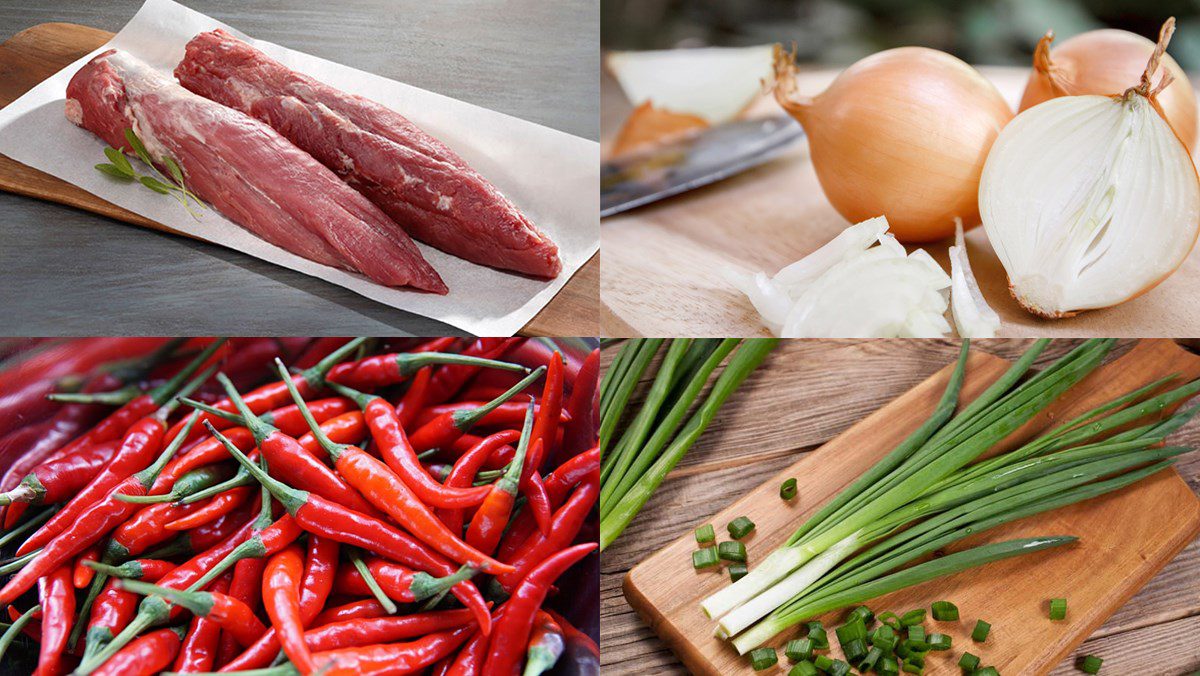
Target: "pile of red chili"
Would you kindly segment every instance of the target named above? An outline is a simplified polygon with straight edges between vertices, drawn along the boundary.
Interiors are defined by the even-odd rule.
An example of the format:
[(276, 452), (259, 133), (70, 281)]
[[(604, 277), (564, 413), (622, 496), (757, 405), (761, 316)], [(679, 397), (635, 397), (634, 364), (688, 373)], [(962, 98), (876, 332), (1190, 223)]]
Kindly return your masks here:
[(36, 675), (228, 672), (349, 674), (532, 675), (570, 663), (570, 673), (598, 673), (597, 644), (567, 618), (595, 630), (599, 456), (596, 419), (599, 351), (531, 339), (92, 338), (0, 343), (0, 553), (0, 608), (9, 614), (0, 634), (0, 656), (6, 661), (37, 653)]

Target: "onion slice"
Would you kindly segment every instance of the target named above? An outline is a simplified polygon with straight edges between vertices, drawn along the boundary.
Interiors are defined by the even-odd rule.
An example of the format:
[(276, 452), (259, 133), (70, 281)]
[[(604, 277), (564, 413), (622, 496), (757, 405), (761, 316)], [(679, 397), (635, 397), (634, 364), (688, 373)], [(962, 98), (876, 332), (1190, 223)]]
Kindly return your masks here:
[(966, 248), (962, 224), (960, 220), (956, 225), (956, 244), (948, 249), (951, 268), (951, 308), (956, 328), (961, 338), (989, 338), (994, 337), (1000, 325), (1000, 319), (996, 312), (988, 305), (981, 292), (971, 269)]

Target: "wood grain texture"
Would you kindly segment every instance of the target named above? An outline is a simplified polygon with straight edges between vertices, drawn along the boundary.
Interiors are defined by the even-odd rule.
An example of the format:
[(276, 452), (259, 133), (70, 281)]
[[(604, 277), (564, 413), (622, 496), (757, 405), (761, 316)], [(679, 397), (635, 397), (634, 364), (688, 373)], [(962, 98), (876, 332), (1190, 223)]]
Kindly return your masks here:
[[(604, 553), (601, 587), (602, 639), (605, 673), (667, 673), (684, 671), (669, 649), (640, 621), (621, 594), (621, 579), (635, 564), (681, 535), (690, 539), (690, 529), (702, 522), (722, 523), (712, 512), (761, 485), (763, 477), (777, 475), (764, 486), (777, 501), (777, 485), (787, 468), (810, 455), (820, 442), (842, 432), (850, 423), (838, 421), (822, 425), (814, 408), (845, 409), (858, 417), (882, 405), (953, 360), (955, 345), (944, 341), (787, 341), (726, 405), (737, 414), (722, 415), (653, 498), (620, 541)], [(1192, 543), (1107, 621), (1107, 612), (1071, 619), (1099, 626), (1079, 650), (1115, 658), (1114, 664), (1141, 664), (1142, 673), (1181, 674), (1200, 667), (1200, 657), (1194, 644), (1116, 640), (1112, 637), (1145, 636), (1162, 626), (1200, 616), (1200, 545)], [(1067, 533), (1079, 533), (1077, 522), (1088, 514), (1070, 515), (1069, 510), (1115, 509), (1106, 501), (1127, 499), (1123, 493), (1052, 515)], [(1015, 634), (1044, 611), (1037, 607), (1023, 609), (1014, 620), (996, 622), (1006, 612), (988, 604), (987, 620), (1012, 626)], [(974, 349), (1013, 359), (1025, 347), (1026, 341), (978, 341)], [(1184, 455), (1177, 466), (1194, 491), (1200, 489), (1200, 452)], [(1192, 445), (1200, 441), (1200, 427), (1192, 423), (1175, 435), (1170, 442)], [(764, 543), (763, 521), (750, 515), (761, 527), (749, 544), (752, 559), (774, 547)], [(1000, 669), (1004, 673), (1044, 673), (1054, 667), (1069, 674), (1072, 659), (1046, 663), (1037, 672)], [(1038, 362), (1042, 365), (1069, 349), (1074, 341), (1057, 341)], [(819, 499), (801, 478), (801, 510), (814, 508)], [(1078, 556), (1077, 550), (1051, 553), (1035, 567)], [(1081, 595), (1071, 592), (1072, 608), (1086, 614), (1096, 601), (1080, 603)], [(1121, 512), (1112, 522), (1146, 522), (1144, 517)], [(966, 590), (949, 589), (945, 596), (958, 601), (966, 596)], [(907, 607), (934, 599), (920, 597), (894, 603)], [(1120, 378), (1150, 378), (1150, 373), (1140, 371), (1119, 374)], [(681, 560), (688, 580), (696, 580), (683, 551)], [(1113, 360), (1131, 348), (1126, 342), (1114, 350)], [(789, 385), (773, 374), (787, 368)], [(1096, 536), (1078, 547), (1100, 546)], [(1039, 625), (1034, 641), (1047, 641)], [(1025, 573), (1020, 558), (1009, 564)], [(1094, 560), (1079, 568), (1091, 574)], [(715, 583), (700, 576), (705, 588)], [(608, 348), (604, 356), (610, 360), (615, 350)], [(1183, 504), (1196, 502), (1189, 492)], [(1039, 599), (1053, 596), (1048, 589)], [(1115, 669), (1108, 673), (1134, 673)]]
[[(30, 318), (9, 332), (52, 335), (78, 333), (196, 333), (198, 316), (209, 332), (237, 332), (236, 326), (274, 316), (280, 321), (260, 331), (279, 333), (458, 333), (442, 323), (381, 305), (318, 280), (222, 248), (160, 235), (128, 238), (128, 244), (143, 255), (113, 265), (67, 262), (59, 254), (75, 254), (73, 244), (117, 260), (129, 254), (124, 243), (129, 234), (112, 228), (109, 238), (96, 236), (110, 227), (104, 220), (89, 219), (87, 228), (70, 228), (78, 216), (47, 217), (55, 211), (18, 198), (0, 197), (7, 218), (3, 226), (8, 244), (0, 255), (0, 284), (27, 292), (6, 296), (3, 308), (11, 314)], [(472, 71), (449, 64), (451, 86), (435, 87), (436, 68), (415, 69), (401, 62), (398, 52), (378, 46), (395, 42), (397, 35), (358, 40), (352, 49), (377, 53), (365, 61), (345, 58), (347, 34), (378, 34), (389, 22), (372, 20), (372, 10), (392, 16), (402, 8), (358, 3), (360, 12), (326, 17), (325, 30), (299, 35), (269, 30), (255, 34), (305, 50), (304, 37), (312, 39), (312, 53), (453, 95), (476, 90), (459, 98), (514, 114), (532, 111), (534, 102), (508, 91), (493, 102), (477, 95), (494, 87), (483, 82), (485, 68)], [(10, 102), (38, 82), (112, 37), (108, 31), (67, 23), (45, 23), (19, 31), (0, 47), (0, 103)], [(22, 196), (51, 201), (124, 222), (171, 233), (165, 226), (115, 206), (58, 179), (0, 156), (0, 189)], [(588, 261), (556, 297), (521, 330), (526, 335), (595, 335), (599, 329), (594, 309), (598, 295), (599, 256)], [(405, 55), (432, 34), (467, 39), (487, 33), (463, 29), (464, 1), (407, 13), (406, 29), (424, 37), (405, 42)], [(523, 2), (512, 12), (535, 22), (573, 24), (581, 38), (599, 28), (577, 21), (579, 8), (568, 3), (557, 11)], [(582, 129), (568, 123), (581, 98), (564, 99), (562, 116), (522, 115), (528, 119), (594, 137), (594, 111)], [(260, 9), (279, 18), (296, 15), (295, 27), (318, 25), (325, 12), (312, 7), (305, 17), (302, 2)], [(251, 302), (233, 312), (203, 312), (210, 301), (244, 291)], [(492, 49), (498, 65), (530, 56), (501, 46)], [(588, 62), (561, 65), (562, 77), (580, 77)], [(549, 59), (519, 68), (522, 77), (549, 69)], [(442, 43), (411, 56), (429, 58), (454, 46)], [(235, 16), (217, 15), (238, 24), (242, 8), (218, 2)], [(511, 26), (516, 17), (493, 17), (493, 30)], [(16, 21), (14, 9), (0, 8), (0, 21)], [(561, 36), (545, 40), (558, 49), (569, 48)], [(158, 312), (136, 312), (132, 297)], [(486, 19), (493, 10), (477, 7), (476, 20)], [(179, 315), (181, 303), (202, 311)], [(189, 328), (174, 332), (173, 319)], [(541, 99), (535, 103), (553, 107), (556, 101)], [(253, 19), (240, 25), (254, 32)], [(395, 62), (379, 61), (385, 51)], [(49, 232), (45, 220), (61, 229)], [(78, 285), (80, 277), (95, 283)], [(110, 309), (94, 316), (97, 307)], [(128, 293), (104, 293), (105, 288)]]
[[(601, 244), (605, 259), (601, 280), (601, 330), (608, 336), (768, 336), (750, 302), (717, 273), (725, 265), (773, 273), (825, 244), (848, 225), (825, 198), (808, 155), (806, 142), (801, 142), (782, 157), (724, 181), (601, 221)], [(967, 233), (968, 251), (981, 291), (1002, 319), (1000, 335), (1022, 337), (1050, 336), (1183, 337), (1200, 333), (1200, 306), (1195, 291), (1200, 288), (1200, 256), (1194, 254), (1162, 285), (1133, 301), (1106, 310), (1082, 313), (1068, 320), (1043, 321), (1024, 312), (1010, 296), (1004, 271), (981, 227)], [(602, 149), (607, 149), (630, 109), (614, 79), (605, 73), (601, 84)], [(1027, 68), (981, 68), (1015, 108), (1027, 76)], [(825, 90), (838, 71), (820, 70), (800, 73), (799, 91), (808, 95)], [(776, 115), (781, 111), (775, 102), (764, 97), (751, 106), (751, 115)], [(948, 270), (947, 241), (924, 246)]]

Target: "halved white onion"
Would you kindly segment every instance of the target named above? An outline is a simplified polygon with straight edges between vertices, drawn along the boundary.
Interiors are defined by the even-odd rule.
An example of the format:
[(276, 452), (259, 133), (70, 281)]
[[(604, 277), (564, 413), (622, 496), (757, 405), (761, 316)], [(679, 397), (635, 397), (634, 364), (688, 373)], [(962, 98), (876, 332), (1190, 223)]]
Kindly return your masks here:
[(951, 307), (955, 325), (959, 336), (963, 338), (993, 338), (1000, 326), (1000, 318), (984, 299), (971, 269), (966, 249), (962, 224), (960, 220), (956, 225), (956, 244), (948, 249), (951, 268)]

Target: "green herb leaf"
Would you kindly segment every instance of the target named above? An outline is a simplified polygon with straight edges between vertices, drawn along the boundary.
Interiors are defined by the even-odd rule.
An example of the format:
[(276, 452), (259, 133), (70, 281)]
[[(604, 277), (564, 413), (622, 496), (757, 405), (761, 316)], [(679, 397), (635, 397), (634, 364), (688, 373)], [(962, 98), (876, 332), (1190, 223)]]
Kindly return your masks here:
[(132, 174), (126, 174), (118, 167), (112, 164), (102, 163), (95, 165), (95, 169), (105, 174), (118, 179), (126, 181), (130, 181), (134, 178)]
[(142, 176), (139, 180), (144, 185), (152, 190), (161, 194), (169, 194), (171, 190), (171, 187), (164, 183), (150, 176)]
[(184, 179), (181, 169), (175, 160), (169, 156), (164, 159), (169, 172), (176, 182), (178, 186), (182, 189), (184, 188)]
[(125, 154), (115, 148), (107, 147), (104, 150), (106, 157), (111, 161), (113, 166), (128, 177), (133, 178), (135, 174), (131, 164)]
[(153, 166), (153, 162), (146, 148), (142, 142), (137, 136), (131, 128), (127, 128), (124, 133), (126, 139), (139, 158), (148, 165)]

